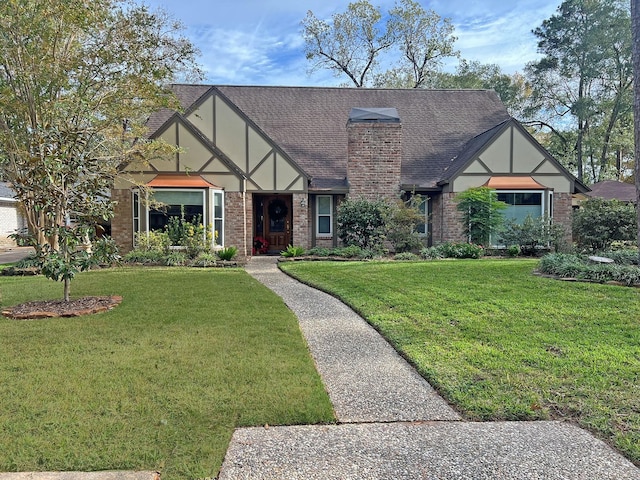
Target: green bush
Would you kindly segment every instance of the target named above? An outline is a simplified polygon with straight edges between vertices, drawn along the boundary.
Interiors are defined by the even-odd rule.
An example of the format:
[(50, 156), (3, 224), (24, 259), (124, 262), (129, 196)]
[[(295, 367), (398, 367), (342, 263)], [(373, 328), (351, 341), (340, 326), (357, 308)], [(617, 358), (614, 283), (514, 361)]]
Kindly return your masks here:
[(333, 249), (333, 255), (344, 258), (364, 258), (366, 250), (356, 245), (350, 245), (352, 246), (340, 247)]
[(288, 245), (286, 249), (280, 252), (280, 254), (284, 257), (296, 257), (301, 256), (305, 254), (305, 249), (302, 247), (298, 246)]
[(422, 249), (421, 248), (420, 255), (422, 258), (432, 260), (444, 258), (442, 251), (438, 248), (433, 246), (431, 247), (426, 247)]
[(356, 246), (362, 249), (378, 252), (384, 251), (384, 242), (386, 238), (386, 224), (390, 211), (390, 206), (385, 200), (369, 200), (362, 198), (360, 199), (346, 199), (339, 205), (336, 216), (338, 233), (346, 247)]
[(605, 257), (610, 258), (617, 264), (628, 265), (638, 265), (639, 253), (637, 249), (627, 249), (625, 250), (604, 251), (598, 255)]
[(506, 251), (507, 255), (511, 257), (515, 257), (519, 255), (521, 251), (519, 246), (517, 245), (512, 245), (508, 247), (507, 246)]
[(440, 252), (444, 258), (460, 258), (458, 259), (469, 258), (477, 259), (484, 255), (484, 249), (482, 246), (468, 243), (443, 243), (436, 247)]
[(394, 256), (394, 260), (403, 261), (412, 261), (419, 260), (419, 256), (411, 252), (402, 252), (400, 253), (399, 253)]
[(323, 257), (327, 257), (331, 255), (332, 255), (332, 249), (324, 247), (312, 247), (308, 252), (309, 255), (311, 255)]
[(169, 235), (165, 232), (161, 231), (152, 231), (148, 232), (136, 232), (135, 237), (135, 250), (142, 251), (154, 251), (164, 254), (168, 253), (171, 242)]
[(226, 261), (230, 261), (236, 256), (238, 251), (237, 247), (233, 246), (229, 246), (222, 249), (217, 252), (217, 255), (221, 260)]
[(499, 235), (499, 243), (503, 245), (518, 246), (521, 254), (528, 255), (534, 255), (542, 248), (546, 248), (553, 247), (555, 251), (558, 251), (563, 241), (565, 234), (564, 228), (558, 224), (554, 224), (551, 219), (545, 216), (539, 217), (533, 217), (528, 214), (521, 224), (512, 219), (505, 220), (503, 229)]
[(386, 224), (387, 237), (393, 248), (396, 253), (418, 251), (423, 245), (423, 239), (420, 235), (417, 230), (418, 225), (425, 222), (425, 215), (419, 211), (419, 206), (424, 201), (421, 195), (414, 195), (407, 201), (400, 200), (395, 204), (391, 206), (388, 218)]
[(196, 258), (192, 260), (191, 265), (195, 267), (212, 267), (216, 265), (218, 258), (216, 254), (209, 252), (201, 252)]
[(592, 262), (585, 256), (570, 254), (555, 253), (547, 255), (540, 260), (538, 271), (563, 278), (575, 278), (598, 282), (616, 281), (629, 286), (640, 284), (640, 269), (637, 265), (611, 264), (601, 264)]
[(177, 251), (172, 251), (164, 256), (164, 262), (166, 266), (183, 266), (187, 265), (188, 261), (188, 256), (185, 252)]
[(616, 200), (608, 200), (597, 198), (590, 198), (582, 202), (579, 209), (574, 212), (573, 219), (573, 230), (574, 238), (579, 248), (597, 251), (608, 249), (614, 241), (633, 241), (637, 234), (637, 222), (636, 207)]
[(162, 252), (154, 250), (142, 250), (136, 249), (124, 255), (123, 260), (128, 263), (149, 264), (165, 264), (165, 254)]
[(455, 197), (455, 201), (458, 203), (457, 208), (462, 214), (464, 231), (471, 243), (483, 245), (489, 245), (491, 237), (501, 230), (503, 222), (503, 216), (502, 212), (507, 206), (507, 204), (498, 200), (496, 191), (488, 187), (479, 187), (475, 188), (471, 188), (460, 193)]

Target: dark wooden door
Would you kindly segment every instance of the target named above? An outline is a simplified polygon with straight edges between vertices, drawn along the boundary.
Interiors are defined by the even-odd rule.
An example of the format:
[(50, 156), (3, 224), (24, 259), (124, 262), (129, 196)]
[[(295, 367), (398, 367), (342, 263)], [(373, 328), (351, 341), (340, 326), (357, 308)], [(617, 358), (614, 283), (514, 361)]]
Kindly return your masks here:
[(278, 253), (286, 248), (292, 241), (291, 235), (292, 213), (292, 197), (289, 195), (273, 195), (267, 196), (263, 199), (264, 231), (265, 238), (269, 244), (269, 253)]

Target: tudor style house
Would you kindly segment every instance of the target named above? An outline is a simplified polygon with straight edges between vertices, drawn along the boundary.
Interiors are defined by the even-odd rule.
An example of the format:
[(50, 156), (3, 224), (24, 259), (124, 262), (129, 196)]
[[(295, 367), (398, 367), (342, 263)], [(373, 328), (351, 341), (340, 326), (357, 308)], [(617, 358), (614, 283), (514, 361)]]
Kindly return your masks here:
[[(173, 158), (143, 165), (129, 164), (111, 194), (117, 203), (111, 234), (124, 251), (133, 249), (134, 233), (163, 228), (171, 215), (200, 216), (216, 233), (216, 244), (237, 247), (241, 255), (280, 251), (290, 244), (303, 247), (339, 245), (336, 229), (336, 208), (345, 196), (396, 199), (403, 195), (420, 194), (425, 200), (422, 206), (425, 220), (420, 229), (429, 245), (450, 241), (465, 241), (454, 195), (469, 188), (484, 185), (494, 188), (509, 206), (506, 215), (518, 219), (531, 215), (549, 215), (570, 229), (572, 194), (589, 190), (560, 165), (518, 122), (510, 116), (494, 91), (478, 90), (375, 89), (292, 87), (176, 85), (172, 87), (183, 107), (183, 112), (160, 111), (149, 119), (150, 136), (181, 147)], [(165, 205), (162, 211), (153, 208), (127, 178), (152, 187), (154, 199)]]

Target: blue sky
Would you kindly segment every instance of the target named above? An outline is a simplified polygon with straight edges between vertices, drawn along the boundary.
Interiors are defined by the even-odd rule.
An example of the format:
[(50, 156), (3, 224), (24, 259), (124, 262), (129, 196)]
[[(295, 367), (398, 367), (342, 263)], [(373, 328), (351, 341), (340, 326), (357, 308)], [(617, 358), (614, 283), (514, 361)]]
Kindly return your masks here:
[[(346, 82), (345, 78), (335, 78), (328, 72), (307, 73), (309, 65), (304, 55), (300, 23), (309, 9), (319, 18), (329, 19), (331, 14), (345, 11), (349, 0), (238, 0), (234, 1), (206, 0), (143, 0), (152, 7), (161, 7), (186, 26), (185, 33), (201, 51), (200, 62), (206, 73), (205, 83), (222, 84), (332, 86)], [(522, 72), (525, 64), (537, 58), (536, 40), (531, 31), (554, 13), (562, 0), (433, 0), (420, 2), (427, 9), (432, 9), (443, 17), (451, 18), (457, 38), (456, 47), (465, 59), (498, 64), (505, 73)], [(393, 6), (394, 0), (370, 0), (385, 12)], [(452, 64), (446, 69), (454, 70)]]

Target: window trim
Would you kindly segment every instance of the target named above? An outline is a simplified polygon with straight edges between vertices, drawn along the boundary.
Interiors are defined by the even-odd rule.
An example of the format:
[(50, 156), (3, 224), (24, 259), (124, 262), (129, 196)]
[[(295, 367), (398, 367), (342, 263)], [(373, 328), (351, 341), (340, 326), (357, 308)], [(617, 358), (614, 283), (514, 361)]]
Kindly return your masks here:
[[(315, 229), (316, 237), (323, 238), (333, 237), (334, 233), (334, 212), (333, 210), (334, 200), (332, 195), (317, 195), (315, 198), (315, 205), (316, 209), (315, 216)], [(324, 213), (321, 215), (319, 206), (321, 198), (329, 198), (329, 214)], [(329, 217), (329, 232), (320, 232), (320, 217)]]
[[(531, 193), (535, 193), (540, 194), (541, 201), (540, 206), (540, 216), (544, 216), (546, 213), (550, 218), (552, 213), (548, 211), (549, 199), (550, 198), (548, 194), (553, 192), (545, 189), (528, 189), (524, 190), (508, 189), (495, 189), (496, 194), (502, 194)], [(511, 203), (506, 205), (512, 205)]]

